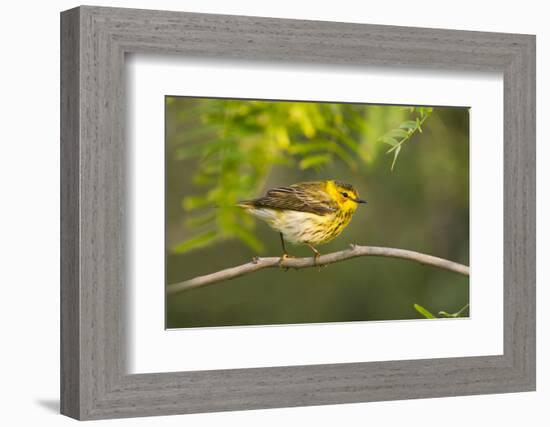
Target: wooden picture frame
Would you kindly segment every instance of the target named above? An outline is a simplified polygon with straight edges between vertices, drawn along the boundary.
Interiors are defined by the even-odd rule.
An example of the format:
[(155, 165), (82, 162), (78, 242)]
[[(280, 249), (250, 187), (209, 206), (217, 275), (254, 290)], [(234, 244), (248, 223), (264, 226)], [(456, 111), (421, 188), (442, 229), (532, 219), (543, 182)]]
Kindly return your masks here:
[[(81, 420), (236, 410), (525, 391), (535, 390), (535, 36), (506, 34), (202, 14), (80, 6), (61, 13), (61, 413)], [(504, 355), (454, 358), (146, 374), (126, 374), (125, 286), (127, 269), (125, 212), (126, 171), (124, 115), (124, 62), (126, 53), (176, 54), (196, 57), (237, 58), (348, 65), (376, 65), (457, 70), (502, 71), (504, 82)]]

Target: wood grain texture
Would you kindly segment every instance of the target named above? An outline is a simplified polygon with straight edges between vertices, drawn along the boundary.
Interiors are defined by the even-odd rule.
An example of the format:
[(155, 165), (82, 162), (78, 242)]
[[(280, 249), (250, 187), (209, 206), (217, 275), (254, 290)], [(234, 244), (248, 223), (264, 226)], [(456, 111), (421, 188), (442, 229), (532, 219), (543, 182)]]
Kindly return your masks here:
[(61, 297), (61, 335), (60, 339), (61, 371), (60, 379), (61, 395), (61, 412), (76, 418), (80, 412), (80, 390), (79, 323), (80, 315), (78, 302), (80, 298), (79, 277), (79, 150), (79, 107), (80, 83), (78, 76), (80, 66), (79, 59), (79, 14), (76, 9), (66, 12), (61, 22), (61, 78), (62, 98), (60, 116), (62, 125), (60, 131), (61, 140), (60, 161), (63, 166), (61, 178), (61, 225)]
[[(534, 36), (414, 28), (108, 8), (82, 7), (62, 13), (62, 89), (61, 100), (62, 274), (61, 407), (64, 414), (80, 419), (93, 419), (311, 405), (533, 390), (535, 386), (535, 45)], [(504, 355), (498, 356), (206, 371), (129, 375), (126, 370), (126, 340), (125, 305), (129, 279), (126, 252), (129, 238), (126, 221), (127, 185), (126, 142), (124, 137), (125, 105), (124, 55), (128, 53), (173, 54), (197, 57), (290, 62), (297, 67), (306, 63), (351, 67), (379, 65), (457, 70), (501, 71), (504, 76), (504, 160), (505, 164), (504, 193)]]

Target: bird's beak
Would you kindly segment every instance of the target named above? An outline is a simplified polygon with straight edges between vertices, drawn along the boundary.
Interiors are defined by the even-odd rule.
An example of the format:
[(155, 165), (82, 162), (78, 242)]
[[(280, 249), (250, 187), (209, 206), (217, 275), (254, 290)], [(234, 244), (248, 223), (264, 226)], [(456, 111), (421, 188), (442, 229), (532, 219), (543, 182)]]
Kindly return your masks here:
[(359, 204), (366, 204), (367, 202), (365, 200), (361, 199), (354, 199), (355, 202)]

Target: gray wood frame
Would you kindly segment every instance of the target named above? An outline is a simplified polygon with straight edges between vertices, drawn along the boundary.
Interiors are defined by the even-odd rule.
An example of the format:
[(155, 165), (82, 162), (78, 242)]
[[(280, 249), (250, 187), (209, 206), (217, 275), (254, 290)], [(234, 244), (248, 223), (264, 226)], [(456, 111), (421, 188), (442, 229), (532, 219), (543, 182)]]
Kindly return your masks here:
[[(475, 394), (526, 391), (535, 390), (535, 36), (474, 32), (157, 11), (91, 7), (84, 6), (61, 13), (61, 231), (61, 413), (79, 419), (92, 419), (299, 406)], [(503, 72), (504, 83), (504, 355), (496, 356), (300, 366), (128, 375), (125, 370), (126, 202), (126, 166), (124, 130), (125, 105), (124, 60), (126, 52), (177, 54), (196, 57), (237, 58), (348, 65), (385, 65), (457, 70), (486, 70)]]

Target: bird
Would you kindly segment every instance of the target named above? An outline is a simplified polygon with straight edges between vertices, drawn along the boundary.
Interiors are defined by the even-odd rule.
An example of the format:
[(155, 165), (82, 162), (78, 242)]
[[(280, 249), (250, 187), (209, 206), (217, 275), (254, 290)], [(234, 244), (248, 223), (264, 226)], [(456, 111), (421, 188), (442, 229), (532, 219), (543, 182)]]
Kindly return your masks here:
[(250, 214), (266, 222), (270, 227), (279, 232), (283, 252), (281, 260), (291, 257), (286, 250), (285, 241), (294, 244), (306, 244), (314, 253), (314, 260), (316, 264), (320, 254), (315, 246), (329, 242), (339, 235), (349, 223), (359, 204), (366, 204), (365, 200), (359, 198), (357, 190), (351, 185), (335, 180), (323, 180), (325, 181), (302, 182), (283, 187), (269, 189), (263, 196), (255, 199), (238, 202), (237, 206), (244, 209)]

